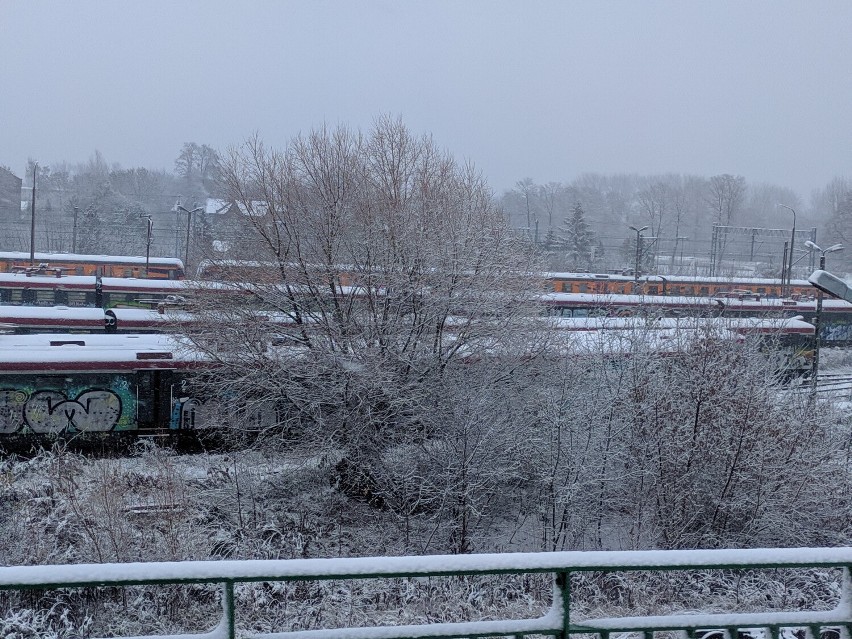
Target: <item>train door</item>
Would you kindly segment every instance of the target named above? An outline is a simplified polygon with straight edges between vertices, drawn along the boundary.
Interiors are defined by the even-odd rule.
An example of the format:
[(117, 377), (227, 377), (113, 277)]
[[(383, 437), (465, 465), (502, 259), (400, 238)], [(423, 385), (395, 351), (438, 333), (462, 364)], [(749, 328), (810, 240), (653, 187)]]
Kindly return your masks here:
[(136, 421), (138, 430), (164, 430), (169, 428), (171, 415), (170, 398), (170, 391), (173, 374), (171, 370), (147, 370), (136, 372)]

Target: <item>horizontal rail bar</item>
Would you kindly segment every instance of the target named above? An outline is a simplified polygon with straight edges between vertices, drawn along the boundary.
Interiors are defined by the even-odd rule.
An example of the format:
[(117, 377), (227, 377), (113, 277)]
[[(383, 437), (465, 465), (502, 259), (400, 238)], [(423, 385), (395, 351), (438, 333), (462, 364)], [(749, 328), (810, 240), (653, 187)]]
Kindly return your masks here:
[(827, 568), (852, 566), (852, 547), (837, 548), (811, 548), (643, 551), (575, 551), (544, 553), (520, 553), (319, 559), (126, 563), (0, 567), (0, 590), (10, 589), (126, 585), (179, 584), (234, 582), (287, 581), (524, 573), (663, 570), (790, 568), (803, 567)]
[[(730, 639), (741, 629), (761, 629), (776, 637), (780, 628), (804, 628), (815, 639), (819, 639), (821, 629), (837, 629), (838, 636), (849, 639), (852, 622), (852, 548), (801, 549), (706, 550), (530, 553), (373, 558), (177, 562), (0, 567), (0, 590), (179, 584), (218, 584), (222, 587), (221, 618), (216, 627), (204, 634), (151, 635), (123, 639), (234, 639), (238, 636), (250, 639), (403, 639), (548, 635), (566, 638), (572, 634), (591, 634), (606, 639), (613, 633), (637, 633), (648, 639), (655, 632), (677, 631), (689, 634), (718, 631)], [(239, 583), (499, 574), (550, 573), (554, 575), (553, 599), (549, 611), (539, 618), (295, 631), (258, 634), (236, 632), (234, 587)], [(700, 613), (588, 619), (573, 624), (570, 617), (570, 573), (577, 572), (674, 571), (720, 569), (752, 570), (778, 568), (843, 568), (840, 601), (834, 610), (774, 611), (755, 613)]]

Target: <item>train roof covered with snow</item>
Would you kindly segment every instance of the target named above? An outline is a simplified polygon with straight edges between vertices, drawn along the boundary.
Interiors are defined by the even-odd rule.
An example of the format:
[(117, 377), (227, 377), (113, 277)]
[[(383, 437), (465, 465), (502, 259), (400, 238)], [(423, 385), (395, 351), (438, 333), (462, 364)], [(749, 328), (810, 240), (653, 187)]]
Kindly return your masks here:
[(156, 369), (175, 369), (192, 368), (203, 361), (203, 357), (186, 341), (173, 335), (161, 334), (138, 335), (134, 334), (118, 335), (74, 334), (59, 334), (0, 335), (0, 375), (28, 372), (44, 374), (79, 372), (108, 372)]

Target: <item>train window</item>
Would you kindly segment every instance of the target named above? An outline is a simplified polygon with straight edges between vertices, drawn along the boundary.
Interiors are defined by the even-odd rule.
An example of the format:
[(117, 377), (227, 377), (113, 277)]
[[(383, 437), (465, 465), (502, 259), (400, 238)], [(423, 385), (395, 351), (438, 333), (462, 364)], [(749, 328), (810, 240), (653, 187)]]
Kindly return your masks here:
[(66, 305), (71, 306), (79, 307), (87, 305), (86, 293), (79, 291), (66, 291), (67, 298)]
[(7, 303), (11, 302), (11, 291), (7, 289), (0, 289), (0, 303)]
[(578, 286), (578, 292), (581, 293), (586, 293), (588, 290), (588, 285), (585, 283), (580, 283)]
[(54, 303), (57, 305), (68, 306), (69, 296), (67, 291), (62, 289), (57, 289), (54, 293)]
[(699, 294), (702, 296), (708, 296), (709, 294), (709, 288), (705, 286), (701, 286), (699, 290)]
[(31, 305), (36, 303), (36, 292), (32, 289), (28, 288), (24, 288), (21, 292), (21, 304)]
[(648, 287), (648, 294), (651, 295), (658, 295), (659, 293), (659, 287), (655, 285), (653, 285)]

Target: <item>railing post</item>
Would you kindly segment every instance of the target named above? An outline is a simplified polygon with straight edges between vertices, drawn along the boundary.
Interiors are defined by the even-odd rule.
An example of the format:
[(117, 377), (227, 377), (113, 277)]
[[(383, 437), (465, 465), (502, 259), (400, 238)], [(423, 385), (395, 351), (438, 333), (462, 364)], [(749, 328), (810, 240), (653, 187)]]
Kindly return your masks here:
[(223, 583), (222, 605), (223, 609), (223, 617), (222, 622), (224, 625), (227, 639), (235, 639), (235, 621), (234, 598), (234, 581), (227, 581)]
[(568, 639), (570, 634), (570, 572), (559, 572), (556, 576), (556, 584), (559, 596), (561, 597), (561, 601), (563, 622), (562, 632), (560, 636), (563, 639)]

